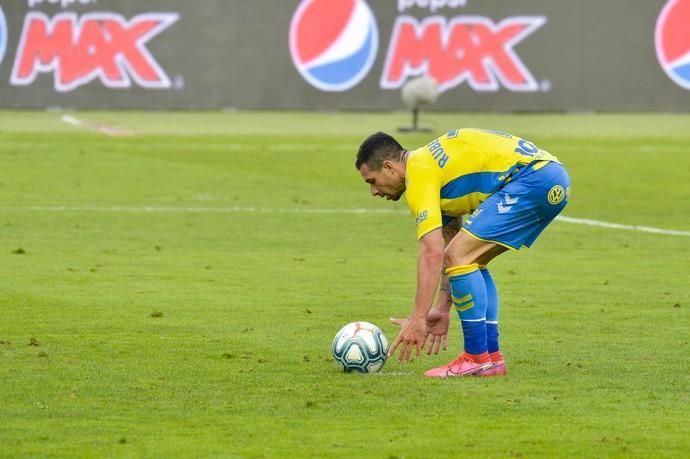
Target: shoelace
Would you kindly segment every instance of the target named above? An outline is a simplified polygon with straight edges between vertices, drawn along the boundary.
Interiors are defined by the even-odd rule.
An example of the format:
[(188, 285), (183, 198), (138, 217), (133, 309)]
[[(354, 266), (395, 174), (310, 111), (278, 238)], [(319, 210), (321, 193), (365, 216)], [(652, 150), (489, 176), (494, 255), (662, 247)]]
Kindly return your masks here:
[(449, 369), (455, 365), (459, 364), (464, 360), (468, 360), (464, 357), (466, 356), (464, 354), (460, 356), (453, 361), (446, 365), (445, 368)]

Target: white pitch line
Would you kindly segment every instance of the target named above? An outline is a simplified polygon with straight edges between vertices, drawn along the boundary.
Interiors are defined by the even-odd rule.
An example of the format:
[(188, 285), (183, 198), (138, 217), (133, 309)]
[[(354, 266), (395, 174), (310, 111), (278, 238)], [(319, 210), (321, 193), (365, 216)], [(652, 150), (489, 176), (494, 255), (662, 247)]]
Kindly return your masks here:
[(0, 209), (6, 211), (16, 211), (21, 210), (36, 211), (59, 212), (122, 212), (145, 213), (264, 213), (317, 214), (408, 214), (410, 212), (393, 209), (378, 209), (356, 208), (331, 209), (325, 208), (268, 208), (246, 207), (235, 206), (229, 207), (177, 207), (155, 206), (130, 207), (124, 206), (102, 207), (94, 206), (30, 206), (32, 207), (18, 208), (6, 207)]
[[(23, 211), (68, 212), (122, 212), (145, 213), (244, 213), (283, 214), (352, 214), (356, 215), (373, 214), (389, 214), (408, 215), (408, 211), (396, 209), (343, 208), (268, 208), (235, 206), (229, 207), (188, 207), (146, 206), (137, 207), (125, 206), (113, 206), (109, 207), (93, 206), (32, 206), (30, 207), (2, 207), (0, 211)], [(690, 237), (690, 231), (673, 230), (643, 226), (627, 225), (596, 220), (559, 216), (555, 220), (566, 223), (578, 224), (605, 228), (674, 236), (681, 236)]]
[(677, 236), (686, 236), (690, 237), (690, 231), (672, 230), (651, 227), (632, 225), (626, 225), (595, 220), (568, 217), (564, 216), (559, 216), (555, 219), (568, 223), (581, 224), (585, 225), (602, 227), (605, 228), (626, 230), (650, 233)]
[(69, 115), (64, 115), (61, 117), (61, 121), (67, 124), (69, 124), (75, 126), (82, 126), (83, 122), (77, 118), (73, 116)]
[(129, 136), (133, 134), (118, 127), (109, 126), (82, 120), (71, 115), (65, 114), (61, 116), (60, 120), (65, 123), (73, 126), (80, 127), (96, 131), (108, 136)]

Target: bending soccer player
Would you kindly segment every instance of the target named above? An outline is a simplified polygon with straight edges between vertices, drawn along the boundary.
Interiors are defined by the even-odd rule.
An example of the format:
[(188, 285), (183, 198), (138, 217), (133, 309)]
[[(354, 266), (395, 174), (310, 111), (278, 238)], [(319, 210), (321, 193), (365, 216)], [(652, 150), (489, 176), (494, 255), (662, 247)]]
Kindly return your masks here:
[[(566, 171), (556, 157), (521, 138), (502, 132), (474, 129), (459, 129), (450, 132), (413, 151), (407, 151), (391, 136), (381, 132), (371, 135), (360, 145), (355, 164), (373, 195), (396, 201), (405, 193), (408, 205), (416, 221), (419, 250), (417, 265), (417, 287), (412, 312), (407, 319), (392, 319), (402, 327), (390, 350), (390, 356), (399, 350), (399, 360), (406, 362), (426, 348), (427, 353), (438, 353), (441, 346), (446, 349), (450, 309), (454, 304), (463, 329), (464, 353), (447, 365), (429, 370), (424, 374), (429, 377), (505, 375), (506, 371), (499, 345), (498, 316), (499, 307), (497, 289), (486, 265), (502, 252), (528, 247), (567, 204), (570, 180)], [(438, 289), (437, 305), (431, 307)]]

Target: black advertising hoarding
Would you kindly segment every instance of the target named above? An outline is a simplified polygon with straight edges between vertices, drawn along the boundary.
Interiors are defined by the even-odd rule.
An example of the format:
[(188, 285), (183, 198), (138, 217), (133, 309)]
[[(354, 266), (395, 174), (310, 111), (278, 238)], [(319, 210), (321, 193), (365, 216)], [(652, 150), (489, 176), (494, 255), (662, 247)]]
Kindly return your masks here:
[(178, 0), (0, 0), (0, 107), (34, 108), (245, 109), (318, 109), (385, 110), (402, 108), (400, 89), (407, 80), (425, 74), (436, 80), (441, 94), (433, 109), (507, 111), (690, 111), (690, 0), (625, 0), (561, 2), (542, 0), (204, 0), (197, 2)]

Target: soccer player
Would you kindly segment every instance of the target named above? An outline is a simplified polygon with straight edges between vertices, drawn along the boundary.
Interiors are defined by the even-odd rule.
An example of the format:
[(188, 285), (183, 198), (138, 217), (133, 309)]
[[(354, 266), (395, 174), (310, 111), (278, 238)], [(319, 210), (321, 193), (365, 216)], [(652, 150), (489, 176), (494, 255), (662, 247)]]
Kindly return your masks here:
[[(459, 316), (463, 332), (464, 352), (456, 359), (444, 366), (428, 370), (424, 375), (430, 377), (505, 375), (506, 371), (499, 345), (498, 318), (499, 302), (496, 286), (487, 267), (490, 261), (503, 252), (528, 247), (567, 204), (570, 180), (566, 171), (556, 157), (526, 140), (503, 132), (477, 129), (457, 129), (450, 132), (413, 151), (406, 150), (390, 135), (380, 132), (371, 135), (362, 143), (357, 154), (356, 167), (373, 195), (396, 201), (405, 193), (408, 205), (415, 219), (419, 246), (416, 293), (411, 314), (407, 319), (391, 319), (402, 327), (390, 350), (390, 356), (400, 349), (399, 361), (406, 362), (426, 348), (427, 354), (438, 353), (440, 347), (446, 348), (450, 310), (453, 305)], [(438, 289), (436, 305), (432, 306)]]

